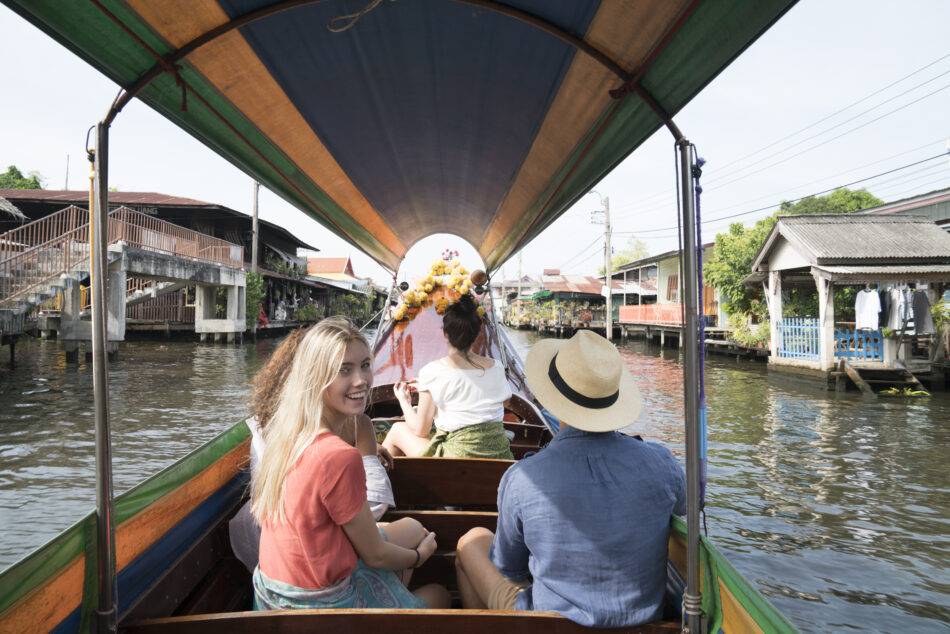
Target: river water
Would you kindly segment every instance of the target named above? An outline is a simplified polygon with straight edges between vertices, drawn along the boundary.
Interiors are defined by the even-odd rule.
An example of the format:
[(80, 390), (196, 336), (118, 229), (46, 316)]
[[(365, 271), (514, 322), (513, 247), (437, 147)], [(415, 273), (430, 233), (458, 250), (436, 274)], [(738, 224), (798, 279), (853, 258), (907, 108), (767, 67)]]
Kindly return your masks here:
[[(706, 514), (709, 536), (734, 566), (804, 632), (949, 632), (950, 622), (950, 398), (942, 392), (929, 399), (868, 401), (853, 392), (839, 395), (795, 389), (767, 376), (765, 364), (713, 356), (707, 358), (706, 376), (709, 429), (709, 482)], [(67, 366), (60, 343), (33, 341), (18, 346), (15, 370), (0, 364), (0, 524), (5, 532), (0, 549), (0, 568), (6, 567), (63, 529), (94, 505), (93, 427), (90, 366)], [(121, 491), (166, 466), (242, 417), (247, 383), (279, 341), (263, 340), (255, 344), (223, 346), (144, 342), (123, 343), (110, 375), (116, 489)], [(632, 341), (621, 346), (626, 363), (637, 378), (644, 398), (643, 413), (631, 427), (650, 441), (662, 442), (683, 460), (682, 377), (679, 352)], [(537, 337), (526, 331), (509, 332), (522, 357)]]

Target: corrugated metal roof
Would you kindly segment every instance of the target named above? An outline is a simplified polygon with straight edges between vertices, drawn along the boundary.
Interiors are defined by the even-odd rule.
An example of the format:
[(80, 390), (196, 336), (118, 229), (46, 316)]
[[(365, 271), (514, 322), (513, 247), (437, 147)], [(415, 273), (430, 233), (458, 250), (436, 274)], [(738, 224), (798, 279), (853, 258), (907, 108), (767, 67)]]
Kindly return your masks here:
[(600, 295), (603, 287), (603, 282), (592, 276), (570, 275), (543, 275), (541, 283), (544, 288), (552, 292), (563, 292), (584, 293), (596, 295)]
[(811, 265), (858, 264), (865, 265), (930, 264), (950, 264), (950, 236), (927, 218), (909, 215), (870, 215), (833, 214), (829, 215), (811, 215), (781, 216), (754, 260), (753, 270), (765, 270), (762, 266), (779, 237), (785, 238)]
[[(217, 204), (153, 192), (109, 192), (109, 205), (162, 205), (184, 207), (220, 207)], [(65, 204), (88, 203), (88, 191), (78, 190), (28, 190), (0, 189), (0, 196), (13, 200), (24, 200), (61, 202)]]
[(862, 210), (854, 213), (864, 215), (892, 214), (927, 206), (950, 201), (950, 188), (947, 188), (913, 196)]

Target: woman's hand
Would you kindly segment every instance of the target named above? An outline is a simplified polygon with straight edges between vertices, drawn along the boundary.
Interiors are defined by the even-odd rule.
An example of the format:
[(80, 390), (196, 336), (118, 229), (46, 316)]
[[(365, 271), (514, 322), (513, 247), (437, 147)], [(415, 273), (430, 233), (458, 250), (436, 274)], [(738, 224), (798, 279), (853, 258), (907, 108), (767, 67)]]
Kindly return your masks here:
[(406, 382), (397, 382), (393, 388), (395, 397), (403, 408), (411, 408), (411, 393), (410, 384), (415, 381), (408, 381)]
[(377, 447), (377, 457), (386, 471), (391, 471), (394, 466), (394, 462), (393, 457), (387, 448), (380, 444)]
[(436, 534), (433, 532), (428, 532), (421, 542), (416, 548), (420, 555), (419, 562), (416, 566), (417, 567), (421, 566), (435, 551), (437, 547), (436, 538), (435, 540)]

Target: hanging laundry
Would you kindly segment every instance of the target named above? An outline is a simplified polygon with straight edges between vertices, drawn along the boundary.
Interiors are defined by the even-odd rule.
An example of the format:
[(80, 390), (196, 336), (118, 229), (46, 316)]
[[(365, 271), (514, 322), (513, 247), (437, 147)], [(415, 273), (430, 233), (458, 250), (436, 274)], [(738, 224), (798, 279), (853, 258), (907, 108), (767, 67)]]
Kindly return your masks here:
[(856, 330), (870, 330), (874, 331), (878, 330), (879, 315), (881, 308), (880, 300), (878, 294), (873, 290), (866, 288), (857, 293), (855, 306)]
[(931, 308), (928, 296), (926, 291), (916, 290), (912, 296), (912, 304), (915, 334), (932, 334), (936, 331), (931, 312)]
[(890, 311), (886, 325), (887, 328), (893, 331), (899, 331), (904, 328), (905, 318), (906, 299), (904, 292), (898, 288), (893, 288), (889, 290), (890, 302)]
[(886, 325), (888, 321), (891, 309), (891, 303), (889, 291), (885, 290), (881, 290), (879, 293), (879, 301), (881, 306), (881, 310), (879, 314), (879, 319), (880, 323)]

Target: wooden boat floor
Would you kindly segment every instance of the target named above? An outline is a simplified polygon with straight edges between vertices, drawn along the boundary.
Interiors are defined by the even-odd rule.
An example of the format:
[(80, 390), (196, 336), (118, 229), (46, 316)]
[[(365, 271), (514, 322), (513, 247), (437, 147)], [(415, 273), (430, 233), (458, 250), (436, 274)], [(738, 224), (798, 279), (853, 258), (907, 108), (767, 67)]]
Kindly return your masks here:
[(255, 634), (261, 632), (291, 634), (327, 631), (337, 634), (355, 634), (367, 632), (385, 632), (389, 634), (418, 634), (422, 632), (451, 632), (455, 634), (513, 633), (522, 634), (569, 634), (594, 631), (610, 634), (665, 634), (680, 631), (681, 625), (678, 621), (661, 621), (632, 627), (610, 628), (589, 628), (577, 624), (555, 613), (493, 610), (402, 610), (363, 609), (359, 610), (292, 610), (288, 611), (227, 613), (154, 619), (128, 624), (122, 630), (129, 634), (199, 634), (210, 633)]

